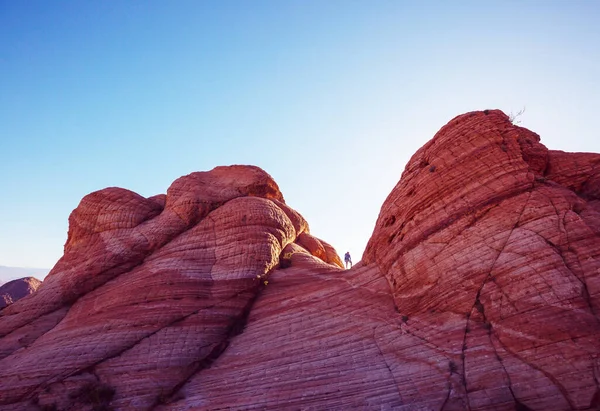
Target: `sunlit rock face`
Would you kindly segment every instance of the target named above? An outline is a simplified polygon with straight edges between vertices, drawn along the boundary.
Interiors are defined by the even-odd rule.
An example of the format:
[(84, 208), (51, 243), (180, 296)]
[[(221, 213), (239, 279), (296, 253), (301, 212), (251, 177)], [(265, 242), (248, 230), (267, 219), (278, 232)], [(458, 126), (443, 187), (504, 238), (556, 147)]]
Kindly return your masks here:
[(363, 259), (364, 263), (377, 265), (388, 281), (400, 314), (407, 317), (406, 332), (420, 339), (424, 345), (435, 348), (446, 359), (447, 395), (445, 409), (507, 409), (521, 403), (535, 410), (597, 409), (599, 399), (600, 347), (600, 155), (548, 151), (535, 133), (512, 124), (503, 112), (492, 110), (461, 115), (442, 128), (408, 163), (400, 181), (384, 203)]
[(155, 410), (265, 409), (532, 410), (596, 409), (599, 403), (600, 355), (599, 289), (600, 217), (600, 155), (549, 152), (534, 133), (513, 125), (499, 110), (464, 114), (451, 121), (411, 159), (401, 179), (384, 204), (362, 262), (345, 271), (333, 247), (311, 235), (306, 221), (285, 203), (277, 185), (266, 172), (251, 166), (222, 167), (176, 179), (165, 195), (144, 198), (125, 189), (109, 188), (86, 196), (72, 213), (65, 253), (38, 291), (0, 311), (0, 409)]
[[(149, 409), (177, 394), (181, 384), (207, 367), (226, 349), (231, 339), (242, 331), (246, 317), (269, 280), (269, 276), (280, 264), (283, 250), (300, 238), (307, 238), (317, 250), (332, 250), (331, 246), (309, 235), (307, 222), (286, 204), (276, 184), (270, 176), (254, 166), (217, 167), (209, 172), (191, 174), (174, 181), (165, 197), (158, 196), (147, 199), (125, 189), (109, 188), (87, 195), (69, 217), (69, 232), (64, 254), (37, 292), (0, 312), (0, 409), (20, 409), (55, 406), (59, 409), (92, 409), (109, 405), (118, 409)], [(333, 272), (342, 270), (338, 255), (325, 252), (319, 254), (319, 261)], [(306, 252), (299, 246), (288, 250), (287, 261), (294, 252)]]
[(41, 284), (41, 281), (33, 277), (27, 277), (15, 280), (14, 280), (0, 286), (0, 310), (22, 298), (36, 291)]

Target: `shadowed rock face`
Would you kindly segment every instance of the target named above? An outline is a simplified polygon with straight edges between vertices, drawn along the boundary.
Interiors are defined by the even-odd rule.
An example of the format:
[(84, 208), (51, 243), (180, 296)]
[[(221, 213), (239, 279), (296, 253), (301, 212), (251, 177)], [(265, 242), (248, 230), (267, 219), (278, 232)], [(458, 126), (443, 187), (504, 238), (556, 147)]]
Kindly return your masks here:
[(41, 284), (41, 281), (33, 277), (27, 277), (15, 280), (14, 280), (0, 286), (0, 309), (1, 309), (30, 294), (36, 291)]
[(87, 195), (72, 214), (65, 254), (37, 292), (0, 311), (0, 410), (39, 409), (45, 407), (88, 410), (109, 407), (126, 410), (278, 409), (531, 410), (597, 409), (600, 402), (600, 300), (600, 155), (548, 151), (533, 132), (513, 125), (503, 113), (493, 110), (465, 114), (454, 119), (412, 157), (401, 179), (384, 204), (362, 262), (345, 272), (334, 248), (310, 235), (306, 221), (286, 204), (275, 182), (259, 168), (243, 166), (223, 167), (177, 179), (165, 195), (146, 199), (124, 189), (111, 188)]

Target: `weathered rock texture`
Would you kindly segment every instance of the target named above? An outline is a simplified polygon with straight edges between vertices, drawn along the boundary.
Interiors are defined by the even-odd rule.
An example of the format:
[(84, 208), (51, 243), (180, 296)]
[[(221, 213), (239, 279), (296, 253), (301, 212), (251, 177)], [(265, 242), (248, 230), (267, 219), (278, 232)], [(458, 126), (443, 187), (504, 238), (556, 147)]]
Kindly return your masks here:
[(14, 280), (0, 286), (0, 309), (1, 309), (36, 291), (41, 284), (41, 281), (33, 277), (26, 277), (20, 279)]
[(600, 344), (600, 155), (549, 151), (539, 143), (539, 136), (526, 129), (512, 125), (499, 110), (464, 114), (454, 119), (412, 157), (400, 181), (383, 205), (375, 230), (363, 258), (365, 264), (376, 264), (387, 279), (401, 314), (408, 317), (407, 331), (443, 354), (449, 365), (446, 408), (505, 409), (521, 404), (536, 410), (594, 409), (599, 406)]
[(306, 221), (286, 204), (274, 181), (259, 168), (238, 166), (224, 167), (179, 178), (164, 196), (144, 198), (126, 190), (112, 188), (89, 194), (72, 214), (65, 254), (37, 292), (0, 311), (0, 410), (43, 409), (154, 409), (158, 410), (257, 409), (537, 410), (598, 409), (600, 402), (600, 300), (600, 155), (549, 152), (534, 133), (511, 124), (503, 112), (488, 111), (463, 114), (452, 121), (412, 157), (401, 179), (384, 204), (362, 262), (345, 272), (334, 248), (310, 235)]
[(169, 399), (191, 377), (209, 366), (226, 348), (231, 338), (242, 330), (248, 312), (268, 281), (269, 274), (280, 264), (283, 249), (297, 240), (311, 249), (331, 271), (341, 271), (341, 263), (331, 246), (309, 235), (307, 221), (286, 205), (276, 184), (269, 175), (255, 167), (232, 166), (186, 176), (174, 182), (165, 195), (147, 199), (124, 189), (110, 188), (87, 195), (72, 213), (64, 255), (47, 277), (42, 287), (28, 298), (0, 311), (0, 407), (5, 410), (43, 407), (63, 409), (95, 409), (108, 404), (117, 409), (148, 409)]

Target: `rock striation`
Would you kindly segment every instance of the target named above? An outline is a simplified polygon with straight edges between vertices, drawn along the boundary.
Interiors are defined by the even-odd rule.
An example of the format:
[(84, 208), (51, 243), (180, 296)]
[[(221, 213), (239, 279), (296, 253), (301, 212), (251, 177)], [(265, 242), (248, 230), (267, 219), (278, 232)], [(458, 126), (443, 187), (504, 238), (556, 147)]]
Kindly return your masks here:
[(85, 196), (69, 218), (69, 232), (63, 256), (49, 274), (37, 293), (0, 311), (0, 408), (5, 409), (49, 408), (66, 409), (96, 409), (103, 406), (121, 409), (149, 409), (173, 395), (188, 378), (204, 369), (223, 352), (235, 334), (239, 333), (254, 302), (268, 281), (269, 274), (279, 266), (283, 250), (298, 240), (312, 249), (331, 271), (341, 271), (341, 263), (331, 246), (310, 235), (308, 224), (299, 214), (287, 206), (276, 184), (270, 176), (256, 167), (232, 166), (188, 175), (175, 181), (164, 196), (145, 198), (121, 188), (108, 188)]
[(452, 120), (410, 159), (400, 181), (385, 201), (361, 263), (346, 271), (333, 247), (311, 235), (306, 220), (287, 205), (271, 176), (252, 166), (221, 167), (176, 179), (165, 195), (145, 198), (124, 189), (110, 188), (87, 195), (71, 215), (65, 253), (36, 293), (0, 310), (0, 410), (78, 409), (155, 410), (266, 409), (529, 410), (599, 409), (600, 401), (600, 155), (546, 150), (535, 133), (515, 125), (499, 110), (467, 113)]
[(387, 279), (395, 302), (401, 313), (408, 318), (409, 332), (441, 351), (448, 360), (448, 394), (444, 409), (508, 409), (512, 406), (535, 410), (597, 409), (599, 405), (600, 345), (600, 155), (546, 150), (535, 133), (512, 124), (501, 111), (492, 110), (465, 114), (454, 119), (412, 157), (396, 187), (385, 201), (363, 259), (365, 264), (376, 264)]
[(42, 282), (34, 277), (27, 277), (11, 281), (0, 286), (0, 310), (22, 298), (36, 291)]

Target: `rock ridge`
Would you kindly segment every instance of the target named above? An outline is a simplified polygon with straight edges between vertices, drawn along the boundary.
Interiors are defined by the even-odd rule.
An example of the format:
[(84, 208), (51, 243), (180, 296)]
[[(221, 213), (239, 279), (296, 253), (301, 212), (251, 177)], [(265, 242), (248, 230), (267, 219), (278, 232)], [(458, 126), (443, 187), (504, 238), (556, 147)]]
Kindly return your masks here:
[[(317, 249), (320, 257), (332, 270), (341, 269), (341, 262), (330, 245), (310, 235), (307, 222), (286, 204), (276, 184), (268, 174), (253, 166), (218, 167), (210, 172), (194, 173), (176, 180), (169, 189), (165, 198), (157, 197), (146, 199), (130, 191), (118, 188), (109, 188), (87, 195), (72, 213), (64, 255), (47, 277), (43, 287), (24, 304), (12, 304), (0, 312), (1, 357), (4, 370), (0, 404), (21, 408), (26, 404), (66, 408), (73, 407), (71, 395), (79, 399), (78, 392), (87, 387), (114, 387), (123, 375), (132, 376), (127, 359), (140, 354), (158, 339), (173, 339), (173, 329), (185, 330), (196, 343), (180, 339), (181, 351), (170, 360), (180, 363), (171, 379), (164, 375), (164, 370), (149, 371), (144, 363), (138, 373), (138, 384), (124, 384), (132, 395), (122, 399), (121, 390), (113, 388), (112, 405), (119, 407), (149, 407), (167, 396), (197, 368), (210, 363), (223, 351), (272, 271), (279, 263), (281, 251), (298, 238)], [(146, 360), (156, 367), (164, 354)], [(112, 373), (110, 384), (106, 380), (106, 372)], [(76, 407), (90, 406), (84, 402)]]
[(307, 221), (287, 204), (273, 178), (253, 165), (222, 167), (181, 177), (162, 195), (146, 198), (124, 189), (110, 188), (87, 195), (71, 215), (65, 252), (38, 291), (0, 310), (0, 409), (156, 410), (257, 409), (533, 410), (600, 409), (600, 154), (555, 152), (543, 146), (538, 135), (514, 124), (498, 109), (462, 114), (449, 122), (413, 156), (383, 206), (361, 262), (346, 271), (333, 247), (311, 235)]
[(0, 286), (0, 310), (5, 307), (30, 294), (36, 291), (41, 283), (42, 282), (33, 277), (27, 277), (11, 281), (10, 281)]

